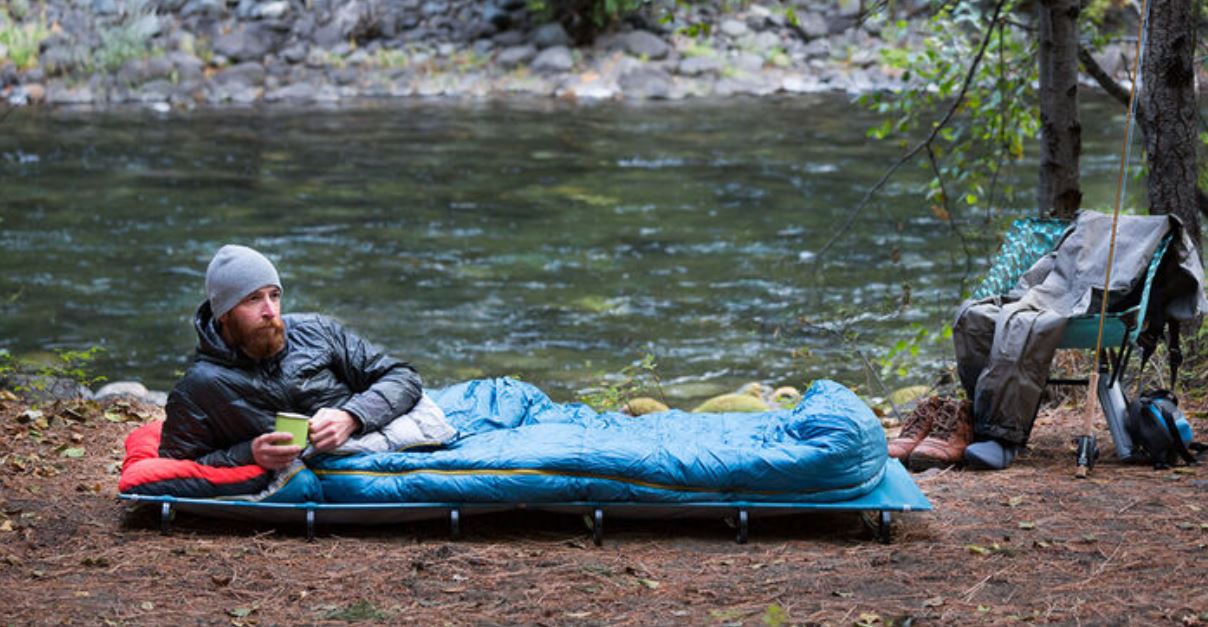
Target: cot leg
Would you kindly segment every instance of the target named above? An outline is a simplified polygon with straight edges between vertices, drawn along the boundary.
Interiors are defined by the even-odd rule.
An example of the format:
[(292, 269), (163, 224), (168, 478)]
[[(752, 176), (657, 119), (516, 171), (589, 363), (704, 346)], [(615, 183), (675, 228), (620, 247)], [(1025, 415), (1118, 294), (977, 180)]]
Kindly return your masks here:
[(602, 546), (604, 517), (603, 510), (600, 508), (595, 508), (593, 516), (593, 542), (597, 547)]
[(877, 538), (883, 544), (889, 544), (891, 541), (891, 514), (889, 511), (881, 510), (878, 517)]
[(737, 544), (746, 544), (748, 540), (749, 522), (749, 511), (743, 507), (738, 510), (738, 530), (736, 540)]
[(306, 509), (307, 542), (315, 542), (315, 509)]
[(161, 534), (166, 535), (170, 533), (171, 529), (171, 520), (172, 516), (171, 503), (165, 502), (161, 504), (160, 519), (160, 526)]
[(460, 537), (460, 512), (459, 508), (452, 508), (449, 513), (450, 525), (450, 533), (452, 538), (456, 539)]

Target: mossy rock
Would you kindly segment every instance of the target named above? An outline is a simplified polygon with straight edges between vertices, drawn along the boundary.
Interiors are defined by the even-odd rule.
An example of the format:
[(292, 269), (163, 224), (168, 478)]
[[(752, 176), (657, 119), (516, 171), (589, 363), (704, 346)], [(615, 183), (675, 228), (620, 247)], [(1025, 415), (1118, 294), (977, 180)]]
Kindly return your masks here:
[(931, 390), (931, 386), (919, 385), (900, 388), (891, 393), (888, 400), (894, 405), (899, 406), (906, 405), (920, 399), (928, 394)]
[(770, 408), (762, 399), (746, 394), (732, 393), (717, 396), (706, 401), (691, 411), (695, 413), (720, 413), (743, 412), (767, 412)]
[(638, 397), (629, 400), (623, 407), (624, 413), (634, 416), (639, 416), (643, 415), (668, 411), (670, 408), (665, 404), (655, 399), (648, 397)]
[(773, 391), (770, 397), (770, 403), (785, 409), (790, 409), (796, 406), (802, 400), (802, 395), (800, 391), (794, 387), (790, 386), (783, 386)]

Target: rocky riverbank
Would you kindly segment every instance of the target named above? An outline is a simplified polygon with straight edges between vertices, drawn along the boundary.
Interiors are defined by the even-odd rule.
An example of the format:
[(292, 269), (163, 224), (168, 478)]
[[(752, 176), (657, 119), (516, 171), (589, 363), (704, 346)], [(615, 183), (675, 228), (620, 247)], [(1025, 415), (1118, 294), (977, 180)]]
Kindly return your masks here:
[(888, 44), (920, 37), (917, 19), (887, 28), (887, 19), (909, 18), (904, 13), (859, 20), (859, 2), (703, 2), (631, 18), (585, 45), (576, 46), (562, 25), (545, 21), (523, 0), (13, 0), (0, 13), (0, 94), (10, 105), (143, 103), (161, 109), (233, 103), (334, 103), (364, 98), (441, 97), (478, 99), (522, 95), (580, 100), (671, 99), (833, 91), (856, 93), (895, 88), (902, 77), (882, 62), (881, 49)]

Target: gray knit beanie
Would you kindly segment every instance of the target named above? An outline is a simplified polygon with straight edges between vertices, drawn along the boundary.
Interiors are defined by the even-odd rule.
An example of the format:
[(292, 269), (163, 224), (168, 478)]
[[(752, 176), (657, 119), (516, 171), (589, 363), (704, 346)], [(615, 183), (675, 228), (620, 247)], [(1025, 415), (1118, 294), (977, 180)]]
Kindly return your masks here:
[(206, 292), (214, 318), (219, 318), (236, 306), (240, 301), (253, 292), (263, 287), (271, 285), (281, 289), (281, 284), (277, 271), (271, 262), (260, 253), (248, 247), (237, 245), (225, 245), (217, 252), (207, 268), (206, 277)]

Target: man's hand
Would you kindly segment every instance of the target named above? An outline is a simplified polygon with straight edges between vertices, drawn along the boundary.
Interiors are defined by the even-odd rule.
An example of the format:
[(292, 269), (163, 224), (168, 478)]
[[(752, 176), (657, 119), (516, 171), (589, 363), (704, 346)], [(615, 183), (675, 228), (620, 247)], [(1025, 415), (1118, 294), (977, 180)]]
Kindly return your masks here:
[(343, 444), (360, 426), (359, 421), (351, 414), (342, 410), (330, 408), (325, 408), (318, 411), (310, 420), (310, 439), (316, 450), (322, 452), (333, 450)]
[(292, 434), (285, 432), (271, 432), (256, 437), (252, 442), (252, 453), (256, 463), (267, 470), (279, 470), (288, 466), (302, 451), (301, 447), (294, 445), (280, 445), (279, 442), (289, 442), (292, 438)]

